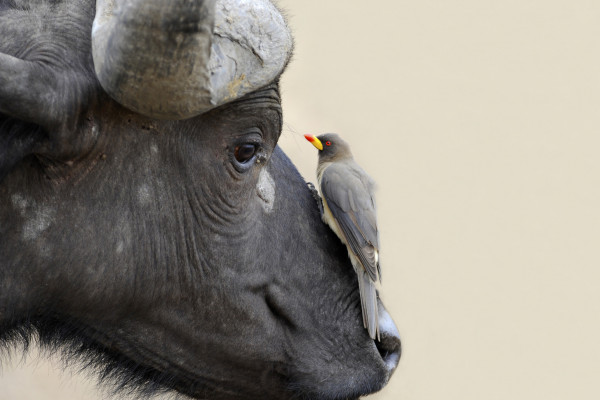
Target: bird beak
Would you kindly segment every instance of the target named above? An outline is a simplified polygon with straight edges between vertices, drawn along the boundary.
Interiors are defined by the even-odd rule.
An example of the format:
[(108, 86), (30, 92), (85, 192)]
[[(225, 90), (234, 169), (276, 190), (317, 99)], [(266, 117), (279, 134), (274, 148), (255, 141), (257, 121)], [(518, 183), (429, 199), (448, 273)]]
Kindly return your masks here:
[(323, 150), (323, 146), (320, 140), (316, 137), (311, 135), (305, 134), (304, 136), (308, 141), (312, 143), (314, 147), (315, 147), (319, 150)]

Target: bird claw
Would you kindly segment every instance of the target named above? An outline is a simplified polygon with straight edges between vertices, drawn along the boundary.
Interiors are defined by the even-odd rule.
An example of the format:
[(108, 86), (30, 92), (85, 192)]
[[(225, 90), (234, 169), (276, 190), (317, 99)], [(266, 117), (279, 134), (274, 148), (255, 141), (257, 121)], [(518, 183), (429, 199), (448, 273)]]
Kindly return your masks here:
[(309, 182), (308, 181), (307, 185), (310, 191), (318, 206), (321, 217), (323, 217), (324, 213), (323, 204), (321, 197), (320, 197), (318, 192), (313, 183)]

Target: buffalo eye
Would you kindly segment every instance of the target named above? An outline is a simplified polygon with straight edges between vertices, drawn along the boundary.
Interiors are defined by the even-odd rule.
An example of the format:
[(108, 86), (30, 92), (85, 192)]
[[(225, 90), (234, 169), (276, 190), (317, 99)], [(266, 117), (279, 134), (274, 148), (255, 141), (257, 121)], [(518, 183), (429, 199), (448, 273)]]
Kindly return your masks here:
[(257, 146), (254, 144), (243, 144), (236, 147), (234, 151), (234, 156), (237, 161), (242, 164), (246, 163), (253, 158), (257, 151)]

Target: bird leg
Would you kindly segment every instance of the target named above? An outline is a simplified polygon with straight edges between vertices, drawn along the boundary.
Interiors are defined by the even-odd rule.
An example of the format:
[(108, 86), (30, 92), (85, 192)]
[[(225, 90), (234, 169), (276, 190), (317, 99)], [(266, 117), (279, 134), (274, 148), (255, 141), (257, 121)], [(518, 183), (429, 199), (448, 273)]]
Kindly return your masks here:
[(323, 219), (324, 212), (323, 203), (321, 197), (320, 197), (318, 192), (314, 185), (310, 182), (308, 182), (307, 185), (310, 191), (318, 206), (321, 218)]

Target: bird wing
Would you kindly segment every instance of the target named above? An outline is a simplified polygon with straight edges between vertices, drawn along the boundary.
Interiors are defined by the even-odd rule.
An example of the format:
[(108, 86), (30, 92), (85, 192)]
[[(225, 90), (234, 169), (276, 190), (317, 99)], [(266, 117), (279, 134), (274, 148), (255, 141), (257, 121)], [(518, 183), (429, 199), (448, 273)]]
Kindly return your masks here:
[(351, 250), (361, 262), (372, 281), (377, 281), (380, 275), (380, 271), (378, 259), (378, 251), (379, 245), (376, 218), (375, 203), (373, 195), (373, 183), (366, 173), (355, 163), (351, 161), (333, 163), (323, 171), (321, 182), (321, 192), (334, 218), (340, 227)]

